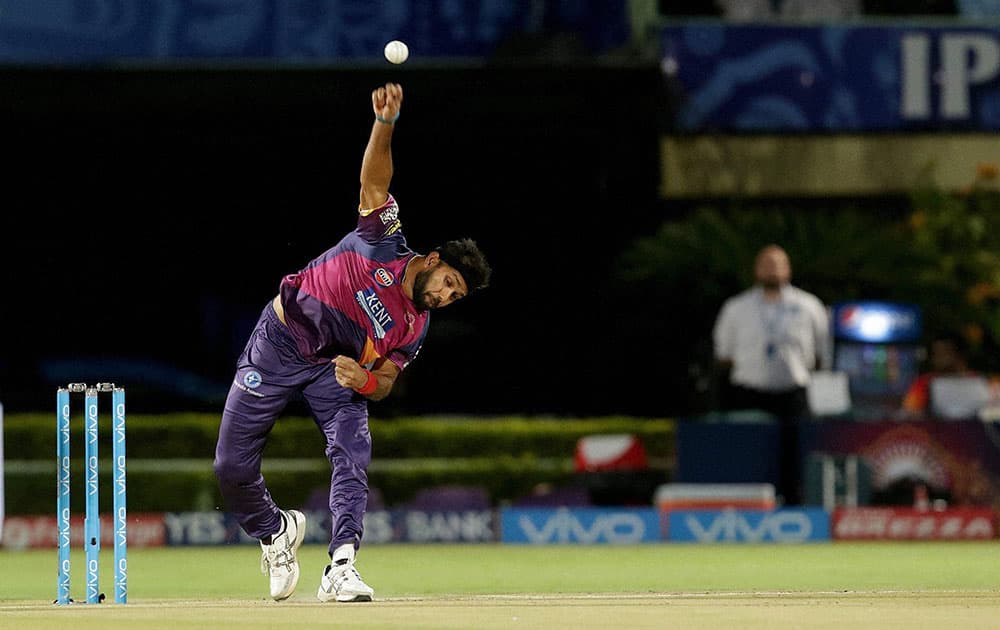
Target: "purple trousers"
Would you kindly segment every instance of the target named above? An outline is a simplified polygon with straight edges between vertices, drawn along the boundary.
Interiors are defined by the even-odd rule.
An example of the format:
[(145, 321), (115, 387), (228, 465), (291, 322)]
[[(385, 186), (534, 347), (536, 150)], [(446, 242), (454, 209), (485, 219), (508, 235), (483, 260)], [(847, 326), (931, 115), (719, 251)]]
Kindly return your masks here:
[(363, 521), (368, 495), (367, 468), (372, 458), (366, 399), (352, 390), (337, 384), (332, 363), (317, 364), (303, 361), (290, 334), (269, 303), (265, 308), (238, 362), (235, 378), (228, 395), (221, 422), (214, 463), (214, 468), (226, 506), (249, 536), (259, 539), (278, 532), (281, 525), (279, 509), (270, 495), (261, 472), (262, 453), (270, 431), (292, 396), (301, 393), (325, 439), (325, 451), (332, 470), (329, 505), (332, 515), (330, 552), (342, 544), (351, 543), (358, 548), (363, 532)]

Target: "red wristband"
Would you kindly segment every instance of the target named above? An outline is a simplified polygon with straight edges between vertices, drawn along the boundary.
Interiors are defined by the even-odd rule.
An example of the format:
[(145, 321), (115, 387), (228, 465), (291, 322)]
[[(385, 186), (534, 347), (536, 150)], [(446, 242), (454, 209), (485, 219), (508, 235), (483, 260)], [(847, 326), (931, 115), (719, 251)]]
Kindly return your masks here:
[(376, 391), (378, 384), (377, 378), (375, 376), (371, 371), (365, 370), (367, 377), (367, 382), (361, 387), (353, 389), (361, 395), (370, 395)]

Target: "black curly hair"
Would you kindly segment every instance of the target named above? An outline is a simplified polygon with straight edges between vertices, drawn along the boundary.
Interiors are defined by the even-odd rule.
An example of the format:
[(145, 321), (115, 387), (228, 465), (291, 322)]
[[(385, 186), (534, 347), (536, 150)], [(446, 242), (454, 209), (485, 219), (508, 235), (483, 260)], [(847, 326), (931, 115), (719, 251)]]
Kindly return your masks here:
[(470, 291), (486, 288), (489, 284), (491, 269), (484, 255), (474, 240), (467, 238), (451, 240), (433, 250), (438, 253), (441, 259), (460, 273)]

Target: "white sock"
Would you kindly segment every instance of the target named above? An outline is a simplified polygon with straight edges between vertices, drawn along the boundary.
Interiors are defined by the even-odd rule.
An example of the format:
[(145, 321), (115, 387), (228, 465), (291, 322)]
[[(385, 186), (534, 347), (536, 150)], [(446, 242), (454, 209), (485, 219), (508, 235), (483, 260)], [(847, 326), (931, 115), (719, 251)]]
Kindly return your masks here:
[(333, 554), (331, 564), (335, 565), (354, 562), (355, 557), (355, 551), (353, 543), (345, 543), (336, 548)]

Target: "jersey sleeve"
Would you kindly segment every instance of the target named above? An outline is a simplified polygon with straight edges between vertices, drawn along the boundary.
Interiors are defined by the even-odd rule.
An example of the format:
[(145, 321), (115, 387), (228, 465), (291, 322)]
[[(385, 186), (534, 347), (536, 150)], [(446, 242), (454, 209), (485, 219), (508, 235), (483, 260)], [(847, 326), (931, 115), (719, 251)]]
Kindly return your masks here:
[(357, 232), (364, 241), (374, 244), (400, 230), (401, 223), (398, 217), (399, 209), (395, 198), (389, 194), (385, 203), (375, 209), (359, 209)]
[(386, 358), (396, 365), (400, 370), (404, 370), (409, 364), (418, 354), (424, 342), (428, 328), (426, 324), (419, 337), (415, 342), (399, 348), (396, 348), (389, 352)]

